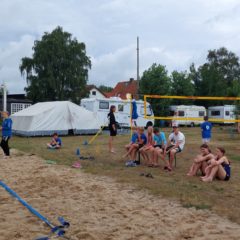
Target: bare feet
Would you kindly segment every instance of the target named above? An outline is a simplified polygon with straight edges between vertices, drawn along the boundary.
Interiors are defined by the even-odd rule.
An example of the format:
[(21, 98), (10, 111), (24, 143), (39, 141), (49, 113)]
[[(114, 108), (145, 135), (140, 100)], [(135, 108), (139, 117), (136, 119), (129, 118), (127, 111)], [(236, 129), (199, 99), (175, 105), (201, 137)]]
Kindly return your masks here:
[(210, 178), (202, 178), (202, 181), (207, 182), (212, 182), (212, 179)]

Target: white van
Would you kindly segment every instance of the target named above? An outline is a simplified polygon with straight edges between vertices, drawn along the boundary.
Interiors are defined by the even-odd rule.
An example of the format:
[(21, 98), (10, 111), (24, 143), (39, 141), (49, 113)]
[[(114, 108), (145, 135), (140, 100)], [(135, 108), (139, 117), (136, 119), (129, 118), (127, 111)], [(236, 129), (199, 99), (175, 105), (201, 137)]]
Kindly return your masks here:
[[(172, 119), (174, 120), (171, 121), (180, 125), (184, 125), (191, 126), (199, 125), (204, 121), (203, 117), (206, 116), (206, 108), (202, 106), (190, 105), (173, 105), (171, 106), (170, 107), (170, 116), (174, 116), (175, 117), (179, 119), (177, 120)], [(187, 118), (192, 118), (189, 120), (185, 119)], [(182, 120), (178, 118), (180, 118), (185, 118)], [(196, 120), (194, 119), (195, 117), (196, 119)]]
[[(124, 100), (118, 97), (111, 97), (113, 98), (100, 99), (86, 98), (82, 99), (80, 105), (88, 110), (96, 113), (102, 124), (102, 126), (106, 126), (108, 125), (108, 121), (107, 116), (109, 112), (110, 108), (111, 104), (112, 105), (116, 106), (116, 110), (115, 114), (116, 120), (119, 123), (120, 127), (125, 127), (127, 128), (131, 126), (131, 120), (130, 116), (131, 106), (131, 101), (129, 100)], [(152, 120), (144, 118), (144, 101), (140, 100), (136, 100), (137, 108), (138, 118), (136, 121), (137, 126), (141, 126), (142, 127), (146, 126), (146, 123), (150, 121), (154, 124), (154, 120), (152, 118)], [(148, 103), (147, 102), (146, 110), (147, 116), (152, 117), (154, 117), (154, 115), (150, 104)]]
[[(235, 105), (225, 105), (223, 106), (212, 106), (208, 108), (208, 117), (210, 118), (217, 119), (234, 120), (235, 120), (236, 117), (235, 112)], [(232, 124), (232, 122), (227, 122), (223, 121), (224, 124)]]

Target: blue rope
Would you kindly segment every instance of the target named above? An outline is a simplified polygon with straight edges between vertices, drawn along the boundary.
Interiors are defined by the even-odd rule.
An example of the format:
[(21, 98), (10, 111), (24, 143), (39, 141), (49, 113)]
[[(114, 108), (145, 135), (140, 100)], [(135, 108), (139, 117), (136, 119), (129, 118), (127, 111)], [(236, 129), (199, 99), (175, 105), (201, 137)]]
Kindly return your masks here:
[(51, 229), (54, 228), (54, 225), (46, 218), (42, 215), (35, 209), (31, 206), (25, 201), (15, 192), (3, 182), (1, 181), (0, 180), (0, 185), (9, 193), (14, 197), (24, 206), (32, 213), (38, 217), (40, 219), (46, 223)]

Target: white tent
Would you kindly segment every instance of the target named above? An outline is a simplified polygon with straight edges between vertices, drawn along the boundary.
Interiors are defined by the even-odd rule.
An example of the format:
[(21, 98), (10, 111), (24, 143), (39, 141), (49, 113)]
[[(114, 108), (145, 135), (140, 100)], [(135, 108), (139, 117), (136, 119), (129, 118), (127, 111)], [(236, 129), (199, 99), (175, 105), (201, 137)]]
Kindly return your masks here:
[(30, 136), (37, 136), (52, 135), (55, 131), (60, 135), (68, 135), (70, 131), (75, 134), (93, 134), (97, 132), (101, 126), (100, 122), (97, 118), (95, 114), (75, 104), (68, 101), (58, 101), (54, 102), (43, 102), (35, 104), (12, 115), (11, 116), (13, 123), (13, 133), (17, 135)]

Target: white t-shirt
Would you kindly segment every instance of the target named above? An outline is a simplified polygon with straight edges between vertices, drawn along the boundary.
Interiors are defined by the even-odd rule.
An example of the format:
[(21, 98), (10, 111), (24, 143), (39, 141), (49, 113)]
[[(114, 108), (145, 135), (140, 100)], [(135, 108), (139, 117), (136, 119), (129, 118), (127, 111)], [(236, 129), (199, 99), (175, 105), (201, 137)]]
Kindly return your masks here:
[(169, 141), (173, 141), (175, 144), (179, 143), (179, 146), (181, 150), (183, 150), (185, 143), (185, 137), (183, 133), (179, 131), (177, 135), (175, 133), (171, 133), (169, 136)]

